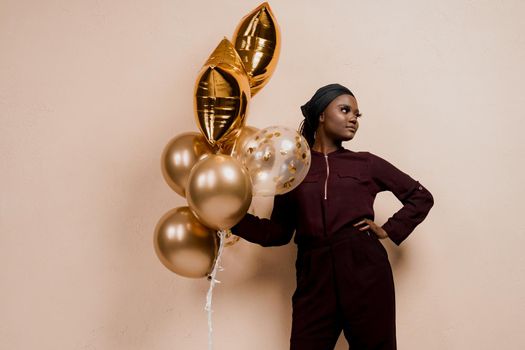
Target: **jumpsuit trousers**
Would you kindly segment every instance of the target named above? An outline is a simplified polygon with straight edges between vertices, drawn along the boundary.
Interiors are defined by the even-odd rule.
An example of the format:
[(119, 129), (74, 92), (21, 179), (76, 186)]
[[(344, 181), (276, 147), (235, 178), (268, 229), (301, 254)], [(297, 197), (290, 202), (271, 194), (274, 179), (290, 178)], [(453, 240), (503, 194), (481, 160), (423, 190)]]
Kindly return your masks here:
[(376, 234), (369, 231), (360, 231), (353, 227), (344, 229), (331, 236), (299, 243), (296, 264), (297, 288), (292, 298), (292, 329), (290, 343), (290, 350), (330, 350), (334, 347), (342, 330), (351, 350), (396, 350), (395, 299), (393, 275), (386, 251)]

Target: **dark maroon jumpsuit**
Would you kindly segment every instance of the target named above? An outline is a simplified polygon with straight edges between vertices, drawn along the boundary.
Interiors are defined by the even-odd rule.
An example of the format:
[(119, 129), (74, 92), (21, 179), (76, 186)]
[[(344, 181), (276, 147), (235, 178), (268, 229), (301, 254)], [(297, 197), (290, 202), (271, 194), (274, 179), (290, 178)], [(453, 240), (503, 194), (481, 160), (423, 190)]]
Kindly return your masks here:
[(402, 202), (403, 207), (382, 226), (396, 246), (400, 244), (426, 216), (433, 204), (433, 198), (430, 192), (419, 183), (383, 159), (368, 152), (355, 152), (342, 148), (327, 155), (311, 150), (312, 160), (311, 167), (304, 181), (296, 188), (287, 194), (275, 196), (273, 212), (269, 220), (248, 214), (232, 229), (232, 233), (263, 246), (275, 246), (287, 244), (295, 231), (295, 242), (299, 246), (296, 264), (297, 287), (292, 299), (293, 310), (292, 319), (291, 349), (308, 350), (324, 350), (333, 349), (342, 330), (352, 350), (396, 350), (395, 303), (393, 275), (386, 251), (376, 235), (370, 231), (360, 231), (352, 225), (364, 218), (374, 219), (373, 203), (377, 192), (390, 191)]

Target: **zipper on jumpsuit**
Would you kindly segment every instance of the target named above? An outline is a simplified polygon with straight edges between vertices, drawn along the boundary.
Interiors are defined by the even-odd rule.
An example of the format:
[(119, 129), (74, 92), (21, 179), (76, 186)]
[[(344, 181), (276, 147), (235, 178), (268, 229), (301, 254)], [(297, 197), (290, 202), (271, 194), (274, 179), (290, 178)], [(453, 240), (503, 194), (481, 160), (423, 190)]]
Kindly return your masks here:
[(324, 188), (324, 200), (327, 200), (327, 190), (328, 182), (329, 172), (329, 168), (328, 155), (326, 154), (323, 156), (325, 157), (326, 167), (326, 176)]
[(328, 203), (327, 198), (328, 180), (329, 174), (329, 166), (328, 155), (326, 154), (323, 156), (325, 157), (326, 167), (326, 176), (324, 186), (324, 200), (322, 201), (323, 219), (323, 229), (324, 237), (328, 237), (327, 226), (327, 207)]

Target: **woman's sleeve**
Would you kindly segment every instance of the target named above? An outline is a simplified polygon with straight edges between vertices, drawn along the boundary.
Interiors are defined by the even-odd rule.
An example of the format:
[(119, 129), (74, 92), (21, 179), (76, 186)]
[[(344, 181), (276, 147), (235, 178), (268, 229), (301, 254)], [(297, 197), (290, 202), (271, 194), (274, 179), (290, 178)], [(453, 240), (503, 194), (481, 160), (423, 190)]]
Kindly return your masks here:
[(396, 245), (400, 245), (416, 227), (420, 223), (424, 220), (434, 203), (432, 194), (421, 184), (385, 160), (370, 153), (371, 159), (371, 172), (373, 181), (378, 187), (378, 192), (385, 191), (391, 191), (401, 202), (404, 206), (392, 216), (387, 221), (382, 227), (387, 233), (389, 237)]
[(289, 243), (293, 235), (295, 228), (295, 207), (291, 202), (291, 197), (289, 193), (282, 195), (276, 195), (274, 198), (274, 204), (271, 217), (270, 219), (258, 217), (248, 213), (241, 219), (241, 221), (231, 228), (232, 233), (249, 241), (266, 247), (271, 246), (280, 246)]

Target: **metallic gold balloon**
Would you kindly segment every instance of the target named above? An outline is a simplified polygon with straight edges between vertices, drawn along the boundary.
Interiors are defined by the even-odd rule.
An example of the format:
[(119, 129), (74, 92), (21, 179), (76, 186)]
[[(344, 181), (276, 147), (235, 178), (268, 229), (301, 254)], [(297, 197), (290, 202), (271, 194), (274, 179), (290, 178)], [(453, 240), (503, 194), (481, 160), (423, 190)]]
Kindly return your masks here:
[(217, 154), (211, 155), (201, 160), (193, 167), (187, 184), (186, 197), (189, 205), (192, 211), (203, 224), (211, 228), (227, 230), (236, 224), (246, 213), (250, 205), (252, 197), (252, 185), (248, 174), (246, 170), (239, 161), (231, 156)]
[(174, 137), (164, 148), (161, 158), (161, 168), (164, 179), (173, 190), (180, 195), (185, 197), (185, 190), (187, 181), (191, 170), (195, 163), (202, 158), (212, 153), (212, 149), (206, 141), (204, 137), (198, 133), (194, 132), (186, 132)]
[(232, 44), (228, 39), (224, 38), (207, 60), (197, 78), (194, 91), (194, 108), (197, 125), (211, 146), (236, 138), (238, 132), (244, 125), (250, 98), (250, 90), (248, 77), (240, 59)]
[(266, 85), (275, 70), (280, 51), (281, 41), (280, 29), (268, 3), (264, 2), (246, 16), (242, 18), (233, 35), (233, 41), (235, 48), (239, 54), (250, 79), (251, 95), (253, 96)]
[(290, 191), (300, 184), (306, 175), (309, 169), (311, 161), (311, 156), (309, 147), (307, 141), (297, 132), (288, 128), (277, 126), (273, 126), (261, 130), (254, 135), (248, 140), (239, 157), (248, 170), (253, 184), (253, 190), (254, 196), (272, 196), (276, 194), (282, 194)]
[(155, 252), (163, 265), (176, 274), (186, 277), (194, 278), (205, 277), (211, 272), (218, 250), (218, 237), (215, 231), (201, 224), (188, 207), (179, 207), (169, 211), (162, 216), (155, 228), (154, 241)]
[(260, 130), (256, 128), (251, 126), (245, 125), (240, 131), (237, 137), (229, 142), (222, 145), (221, 153), (230, 155), (236, 157), (240, 150), (245, 146), (247, 142), (255, 133)]

